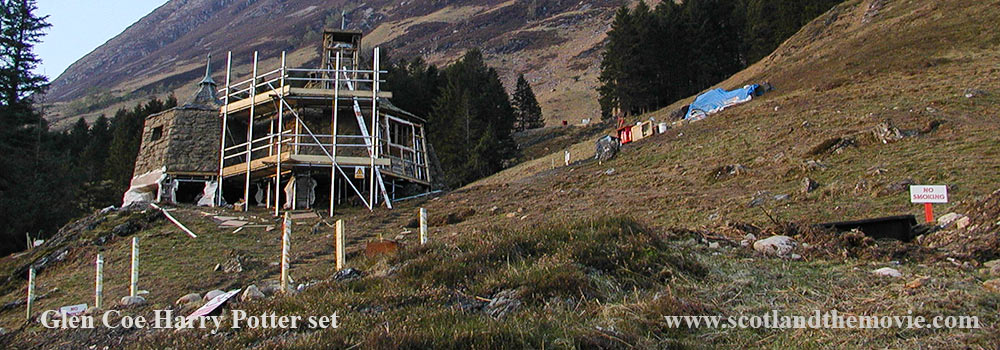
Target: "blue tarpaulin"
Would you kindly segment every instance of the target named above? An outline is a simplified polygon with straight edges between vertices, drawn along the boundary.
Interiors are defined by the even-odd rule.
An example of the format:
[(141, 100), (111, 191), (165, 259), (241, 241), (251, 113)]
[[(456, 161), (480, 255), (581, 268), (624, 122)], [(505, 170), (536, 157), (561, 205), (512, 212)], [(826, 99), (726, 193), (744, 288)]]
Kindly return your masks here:
[(755, 91), (759, 86), (757, 83), (752, 85), (748, 85), (738, 89), (727, 91), (720, 88), (714, 89), (699, 95), (690, 106), (688, 111), (684, 118), (686, 120), (698, 120), (703, 118), (708, 115), (713, 114), (733, 105), (749, 101), (754, 95)]

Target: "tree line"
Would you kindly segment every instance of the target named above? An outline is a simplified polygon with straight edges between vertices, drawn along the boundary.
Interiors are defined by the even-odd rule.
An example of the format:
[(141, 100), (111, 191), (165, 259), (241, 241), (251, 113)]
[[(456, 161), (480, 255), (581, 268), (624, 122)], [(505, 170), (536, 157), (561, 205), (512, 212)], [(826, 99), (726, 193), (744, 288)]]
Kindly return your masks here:
[(393, 92), (392, 104), (427, 119), (425, 132), (443, 168), (445, 186), (455, 188), (497, 172), (505, 167), (509, 161), (517, 157), (519, 152), (512, 136), (514, 132), (544, 126), (541, 109), (527, 80), (520, 76), (512, 97), (507, 93), (495, 69), (486, 65), (481, 52), (477, 48), (468, 51), (457, 61), (443, 68), (428, 64), (420, 58), (395, 61), (390, 65), (386, 79), (386, 89)]
[(673, 1), (663, 1), (652, 9), (641, 0), (633, 10), (623, 6), (616, 12), (604, 50), (598, 89), (602, 118), (607, 119), (619, 116), (640, 114), (657, 109), (696, 93), (725, 79), (769, 54), (804, 25), (842, 0), (687, 0), (680, 4)]
[(27, 246), (28, 234), (33, 239), (46, 238), (67, 222), (99, 208), (120, 204), (122, 195), (128, 187), (139, 146), (145, 116), (174, 107), (177, 102), (172, 96), (165, 101), (154, 99), (130, 109), (119, 109), (112, 119), (101, 116), (90, 126), (81, 117), (69, 131), (51, 131), (35, 99), (46, 91), (47, 77), (32, 72), (41, 61), (32, 51), (49, 25), (44, 17), (36, 16), (37, 7), (32, 0), (4, 1), (0, 15), (0, 255), (20, 250)]

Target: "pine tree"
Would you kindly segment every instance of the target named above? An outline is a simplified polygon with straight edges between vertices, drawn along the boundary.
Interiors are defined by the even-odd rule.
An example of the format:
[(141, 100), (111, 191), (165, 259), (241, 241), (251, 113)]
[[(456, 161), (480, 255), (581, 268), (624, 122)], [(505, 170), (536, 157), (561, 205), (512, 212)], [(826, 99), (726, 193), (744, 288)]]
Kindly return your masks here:
[(45, 90), (47, 83), (46, 77), (32, 72), (38, 65), (40, 60), (33, 52), (34, 45), (40, 42), (44, 30), (50, 26), (46, 21), (47, 16), (39, 17), (34, 14), (37, 9), (34, 0), (1, 0), (3, 5), (0, 11), (0, 78), (0, 102), (10, 113), (4, 113), (4, 125), (20, 125), (36, 123), (37, 114), (28, 112), (33, 97)]
[(540, 106), (530, 85), (522, 73), (517, 80), (515, 91), (512, 97), (512, 105), (515, 110), (515, 131), (521, 131), (529, 129), (539, 128), (544, 126), (544, 120)]

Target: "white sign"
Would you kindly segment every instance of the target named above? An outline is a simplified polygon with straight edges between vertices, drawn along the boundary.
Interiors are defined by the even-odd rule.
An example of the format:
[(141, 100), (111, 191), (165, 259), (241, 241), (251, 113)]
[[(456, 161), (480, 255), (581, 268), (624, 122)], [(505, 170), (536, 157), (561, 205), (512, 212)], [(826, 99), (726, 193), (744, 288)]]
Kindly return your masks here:
[(356, 167), (355, 170), (354, 178), (357, 179), (364, 179), (365, 177), (365, 172), (364, 168), (360, 167)]
[(60, 308), (59, 312), (63, 315), (71, 316), (81, 314), (87, 310), (87, 304), (79, 304), (77, 305), (65, 306)]
[(920, 185), (910, 185), (910, 195), (911, 203), (947, 203), (948, 201), (947, 187), (943, 185), (934, 185), (930, 186)]

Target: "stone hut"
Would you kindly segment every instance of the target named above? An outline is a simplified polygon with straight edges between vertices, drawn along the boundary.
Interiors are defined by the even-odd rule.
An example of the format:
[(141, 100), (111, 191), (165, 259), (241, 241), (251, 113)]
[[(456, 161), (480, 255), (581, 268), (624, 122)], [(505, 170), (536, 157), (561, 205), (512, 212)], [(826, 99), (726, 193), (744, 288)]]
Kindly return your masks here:
[(220, 127), (219, 110), (221, 104), (216, 96), (217, 85), (211, 77), (210, 56), (209, 65), (196, 93), (183, 105), (158, 113), (150, 115), (145, 118), (140, 149), (136, 161), (130, 188), (124, 195), (123, 205), (139, 202), (185, 203), (203, 205), (212, 205), (217, 191), (219, 134)]

